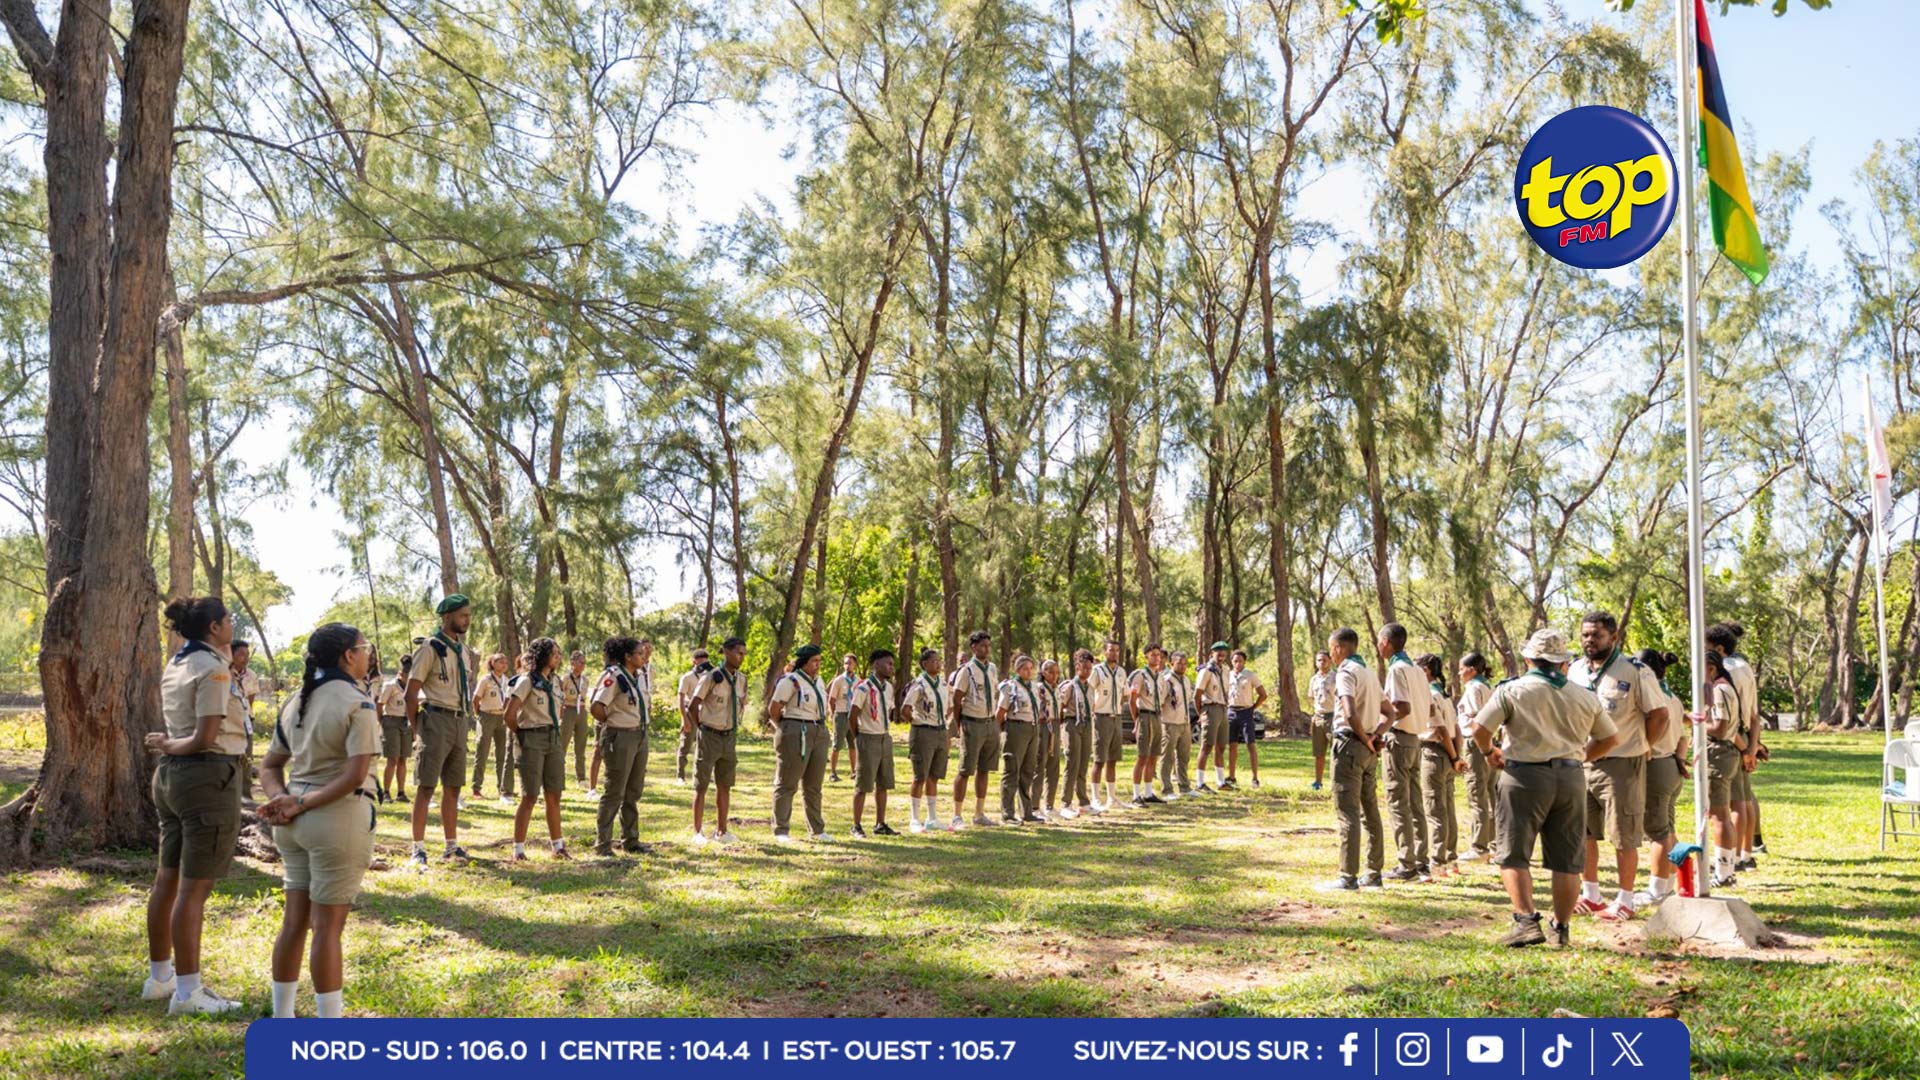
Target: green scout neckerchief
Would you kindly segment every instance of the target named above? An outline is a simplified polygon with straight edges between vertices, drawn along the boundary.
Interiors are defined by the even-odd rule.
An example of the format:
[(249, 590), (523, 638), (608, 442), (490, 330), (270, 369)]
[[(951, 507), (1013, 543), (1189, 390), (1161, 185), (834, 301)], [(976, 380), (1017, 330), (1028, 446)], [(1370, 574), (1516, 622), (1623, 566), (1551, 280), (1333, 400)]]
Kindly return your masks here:
[(1073, 681), (1075, 687), (1076, 715), (1077, 721), (1084, 724), (1089, 720), (1089, 705), (1087, 700), (1088, 686), (1076, 675)]
[(944, 705), (939, 686), (939, 681), (923, 670), (921, 679), (931, 693), (934, 701), (934, 710), (937, 717), (944, 719)]
[(464, 648), (462, 644), (454, 641), (442, 630), (436, 630), (432, 636), (453, 652), (456, 659), (459, 687), (459, 697), (463, 712), (470, 699), (470, 689), (467, 670), (464, 660)]
[(1596, 666), (1588, 659), (1589, 677), (1586, 683), (1587, 689), (1596, 691), (1605, 674), (1618, 659), (1621, 654), (1621, 649), (1617, 646), (1602, 664)]
[(1015, 681), (1025, 693), (1029, 703), (1030, 715), (1036, 722), (1040, 719), (1040, 715), (1037, 704), (1037, 700), (1032, 689), (1030, 681), (1016, 677)]
[(1411, 664), (1412, 662), (1404, 650), (1402, 650), (1392, 655), (1389, 659), (1389, 665), (1398, 663), (1405, 664)]
[(639, 710), (642, 730), (650, 727), (650, 709), (651, 675), (650, 665), (645, 665), (635, 671), (635, 676), (641, 671), (646, 671), (646, 687), (644, 692), (639, 692), (639, 684), (637, 680), (634, 684), (636, 691), (636, 704)]
[(1145, 669), (1153, 697), (1153, 708), (1156, 713), (1161, 710), (1160, 685), (1160, 674), (1150, 667)]
[(1109, 677), (1110, 695), (1110, 705), (1117, 707), (1121, 699), (1118, 680), (1118, 674), (1113, 665), (1102, 662)]
[(1444, 694), (1444, 684), (1438, 681), (1430, 681), (1430, 689), (1436, 694)]
[(548, 716), (550, 726), (557, 728), (559, 724), (555, 704), (555, 693), (551, 682), (545, 677), (529, 672), (527, 677), (531, 686), (545, 695)]
[(1527, 675), (1540, 678), (1556, 688), (1562, 688), (1567, 685), (1568, 680), (1565, 675), (1557, 671), (1550, 671), (1535, 667), (1530, 667)]
[(987, 663), (976, 657), (969, 662), (978, 670), (978, 676), (975, 681), (977, 686), (982, 683), (989, 688), (989, 694), (992, 686), (990, 669)]
[(1491, 687), (1491, 683), (1484, 673), (1480, 673), (1475, 675), (1470, 681)]
[(815, 707), (823, 720), (826, 714), (825, 694), (818, 682), (811, 676), (797, 668), (793, 674), (804, 684), (811, 687), (815, 695)]
[(1341, 662), (1344, 664), (1351, 664), (1363, 668), (1367, 666), (1365, 662), (1361, 660), (1357, 654), (1351, 654)]
[(725, 675), (729, 688), (730, 710), (730, 730), (738, 729), (739, 705), (740, 696), (738, 690), (737, 675), (733, 670), (723, 665), (720, 670)]

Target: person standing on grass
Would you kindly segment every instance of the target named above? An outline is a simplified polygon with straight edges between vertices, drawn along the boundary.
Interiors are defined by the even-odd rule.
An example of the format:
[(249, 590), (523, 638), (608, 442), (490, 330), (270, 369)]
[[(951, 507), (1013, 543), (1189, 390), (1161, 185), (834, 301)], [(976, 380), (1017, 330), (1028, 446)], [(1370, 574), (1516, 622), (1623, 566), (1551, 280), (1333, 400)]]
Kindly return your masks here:
[(1465, 774), (1470, 818), (1467, 858), (1477, 863), (1490, 859), (1495, 835), (1495, 772), (1486, 754), (1470, 736), (1469, 726), (1492, 693), (1493, 687), (1488, 677), (1489, 663), (1480, 652), (1469, 652), (1460, 659), (1457, 673), (1461, 686), (1457, 715), (1468, 768)]
[(1104, 644), (1102, 661), (1091, 668), (1088, 674), (1089, 695), (1094, 717), (1092, 753), (1094, 792), (1091, 809), (1098, 815), (1117, 807), (1117, 770), (1124, 754), (1122, 719), (1131, 708), (1130, 695), (1126, 688), (1131, 678), (1121, 660), (1122, 651), (1119, 641), (1109, 638)]
[(259, 816), (273, 825), (274, 840), (282, 860), (285, 897), (283, 920), (272, 954), (270, 994), (273, 1018), (293, 1018), (303, 952), (311, 929), (311, 973), (319, 1018), (343, 1017), (343, 936), (345, 923), (371, 861), (377, 812), (375, 794), (367, 788), (367, 778), (383, 737), (375, 706), (357, 683), (369, 675), (371, 646), (354, 626), (332, 622), (316, 629), (307, 642), (300, 690), (281, 710), (262, 768), (262, 787), (267, 799)]
[(1037, 774), (1036, 731), (1044, 717), (1043, 690), (1035, 681), (1035, 663), (1031, 657), (1021, 654), (1014, 659), (1014, 677), (1000, 683), (994, 721), (999, 730), (1002, 748), (1001, 824), (1011, 826), (1039, 820), (1031, 797), (1033, 776)]
[(1150, 643), (1146, 649), (1146, 667), (1134, 672), (1128, 684), (1128, 706), (1131, 711), (1136, 739), (1136, 760), (1132, 776), (1134, 805), (1157, 805), (1167, 801), (1154, 793), (1153, 779), (1161, 726), (1159, 721), (1163, 706), (1164, 691), (1165, 653), (1158, 643)]
[[(650, 638), (637, 638), (638, 664), (632, 673), (631, 677), (639, 697), (643, 721), (641, 727), (643, 732), (650, 731), (653, 687), (653, 674), (651, 660), (654, 650)], [(596, 744), (596, 750), (590, 769), (588, 796), (597, 798), (599, 794), (599, 784), (604, 753), (600, 746)], [(647, 755), (647, 742), (643, 739), (639, 745), (639, 767), (644, 774)]]
[(1460, 749), (1456, 708), (1447, 691), (1444, 662), (1438, 655), (1425, 654), (1416, 661), (1430, 677), (1432, 723), (1422, 742), (1422, 786), (1425, 799), (1425, 813), (1430, 831), (1430, 853), (1433, 877), (1438, 878), (1457, 874), (1458, 826), (1455, 803), (1456, 776), (1467, 768)]
[(1177, 651), (1172, 657), (1169, 669), (1163, 677), (1162, 709), (1160, 715), (1160, 778), (1165, 800), (1170, 802), (1193, 795), (1188, 772), (1192, 741), (1192, 722), (1189, 711), (1192, 700), (1192, 687), (1187, 675), (1188, 656)]
[(1736, 885), (1739, 839), (1738, 804), (1735, 798), (1737, 779), (1745, 774), (1749, 745), (1741, 728), (1742, 704), (1722, 654), (1710, 647), (1705, 654), (1705, 678), (1710, 704), (1703, 731), (1708, 740), (1708, 811), (1714, 831), (1710, 883), (1714, 889)]
[(790, 824), (794, 796), (801, 792), (811, 840), (828, 841), (822, 807), (822, 787), (826, 772), (831, 736), (827, 729), (828, 699), (818, 677), (822, 649), (810, 644), (801, 646), (793, 655), (793, 670), (779, 679), (769, 703), (769, 716), (779, 732), (776, 747), (778, 762), (774, 801), (774, 842), (791, 845)]
[(688, 762), (698, 738), (697, 723), (689, 722), (689, 712), (695, 691), (700, 683), (710, 674), (712, 667), (708, 650), (704, 647), (698, 647), (693, 651), (691, 668), (681, 677), (678, 685), (676, 704), (681, 720), (676, 763), (676, 781), (684, 785), (687, 781)]
[(1087, 772), (1092, 750), (1094, 719), (1089, 678), (1094, 667), (1092, 655), (1087, 649), (1078, 649), (1072, 656), (1073, 676), (1060, 683), (1056, 689), (1060, 708), (1062, 739), (1066, 749), (1066, 782), (1061, 797), (1060, 817), (1070, 820), (1096, 812), (1089, 791)]
[(436, 606), (441, 628), (421, 643), (410, 660), (406, 701), (410, 729), (414, 733), (416, 786), (411, 818), (412, 861), (417, 871), (428, 869), (424, 838), (428, 811), (436, 786), (441, 790), (440, 816), (445, 838), (444, 858), (465, 860), (467, 854), (457, 841), (457, 799), (466, 774), (466, 741), (471, 692), (467, 652), (463, 643), (471, 623), (470, 602), (464, 594), (454, 592)]
[(476, 799), (481, 798), (490, 750), (494, 754), (497, 797), (505, 801), (513, 795), (514, 781), (507, 729), (504, 724), (507, 690), (510, 679), (508, 657), (497, 652), (486, 659), (486, 672), (473, 688), (471, 704), (478, 718), (479, 736), (475, 757), (471, 788)]
[(591, 726), (587, 698), (592, 687), (584, 674), (586, 655), (583, 651), (573, 650), (569, 657), (569, 669), (556, 680), (561, 696), (562, 736), (562, 756), (572, 755), (575, 783), (584, 786), (587, 782), (586, 763), (586, 748)]
[(918, 658), (921, 673), (909, 684), (902, 706), (909, 728), (909, 755), (912, 772), (910, 832), (938, 831), (945, 827), (937, 806), (947, 768), (949, 745), (947, 726), (947, 693), (943, 684), (939, 651), (923, 647)]
[(849, 772), (857, 771), (858, 747), (850, 732), (850, 707), (852, 691), (859, 678), (856, 671), (857, 657), (852, 653), (843, 654), (841, 672), (830, 681), (827, 687), (828, 702), (833, 716), (833, 742), (829, 762), (830, 780), (837, 784), (841, 779), (838, 767), (842, 750), (847, 750), (849, 757)]
[[(1651, 742), (1663, 738), (1668, 721), (1666, 697), (1653, 673), (1623, 651), (1618, 623), (1610, 612), (1595, 610), (1584, 615), (1580, 630), (1582, 653), (1569, 668), (1568, 678), (1597, 694), (1620, 738), (1610, 753), (1586, 765), (1587, 815), (1582, 894), (1575, 914), (1594, 914), (1609, 921), (1631, 920), (1636, 913), (1634, 897), (1646, 802), (1646, 767)], [(1605, 904), (1598, 881), (1599, 843), (1603, 839), (1614, 846), (1619, 889), (1612, 905)]]
[(1759, 834), (1759, 809), (1750, 776), (1766, 756), (1758, 707), (1758, 685), (1753, 666), (1736, 651), (1745, 631), (1738, 622), (1722, 622), (1708, 628), (1706, 638), (1709, 649), (1719, 653), (1740, 704), (1739, 733), (1745, 748), (1743, 769), (1734, 778), (1731, 799), (1736, 830), (1735, 870), (1758, 869), (1754, 856)]
[(889, 725), (895, 710), (893, 685), (894, 655), (889, 649), (873, 650), (869, 658), (869, 675), (855, 683), (848, 700), (849, 722), (854, 742), (851, 761), (856, 777), (851, 837), (864, 840), (864, 802), (868, 793), (874, 793), (876, 820), (873, 836), (888, 837), (899, 835), (886, 822), (887, 793), (895, 786), (893, 749)]
[[(1202, 738), (1195, 779), (1195, 790), (1205, 792), (1225, 789), (1225, 763), (1229, 724), (1229, 696), (1227, 682), (1230, 647), (1223, 640), (1212, 644), (1210, 658), (1202, 664), (1196, 675), (1194, 690), (1195, 703), (1202, 719)], [(1210, 761), (1212, 770), (1212, 785), (1208, 784), (1206, 775)]]
[(1034, 801), (1040, 807), (1039, 816), (1049, 821), (1063, 820), (1074, 815), (1061, 815), (1062, 803), (1071, 808), (1071, 790), (1063, 797), (1060, 792), (1061, 758), (1064, 746), (1067, 714), (1063, 709), (1062, 672), (1057, 661), (1051, 658), (1042, 662), (1040, 669), (1041, 682), (1047, 693), (1045, 719), (1040, 727), (1039, 772), (1035, 778), (1036, 794)]
[(988, 658), (993, 640), (988, 632), (981, 630), (969, 635), (970, 656), (962, 661), (952, 677), (952, 732), (961, 739), (961, 754), (953, 793), (954, 811), (952, 826), (956, 832), (964, 826), (964, 804), (969, 778), (973, 779), (975, 806), (973, 822), (976, 826), (991, 826), (997, 822), (985, 814), (985, 800), (990, 777), (1001, 755), (1001, 742), (995, 719), (995, 694), (1000, 682), (998, 669)]
[(651, 847), (638, 839), (638, 799), (644, 794), (650, 703), (640, 690), (639, 675), (645, 657), (639, 639), (619, 634), (603, 642), (604, 671), (590, 693), (589, 710), (599, 732), (597, 762), (606, 768), (606, 787), (598, 792), (595, 854), (605, 859), (614, 857), (612, 831), (616, 816), (620, 822), (623, 850), (631, 854), (650, 853)]
[(1387, 662), (1385, 693), (1388, 713), (1392, 718), (1386, 774), (1386, 793), (1399, 864), (1389, 876), (1395, 880), (1431, 882), (1430, 832), (1424, 809), (1420, 771), (1421, 742), (1431, 722), (1431, 697), (1428, 674), (1406, 655), (1407, 630), (1399, 623), (1386, 623), (1380, 630), (1378, 644), (1380, 654)]
[[(1542, 865), (1552, 874), (1552, 917), (1547, 927), (1560, 947), (1570, 945), (1569, 924), (1578, 895), (1588, 806), (1584, 764), (1599, 760), (1619, 743), (1619, 734), (1597, 695), (1567, 678), (1564, 668), (1571, 658), (1564, 633), (1546, 628), (1533, 633), (1521, 654), (1531, 664), (1528, 673), (1499, 684), (1475, 718), (1473, 736), (1499, 771), (1498, 858), (1514, 924), (1499, 942), (1514, 948), (1545, 943), (1540, 914), (1534, 909), (1531, 867), (1536, 838), (1543, 849)], [(1497, 749), (1493, 738), (1504, 731), (1505, 738)]]
[(1315, 674), (1310, 677), (1308, 691), (1312, 714), (1310, 721), (1310, 736), (1315, 765), (1315, 777), (1311, 788), (1315, 791), (1322, 791), (1331, 739), (1335, 700), (1333, 661), (1329, 653), (1323, 650), (1315, 654)]
[[(1334, 669), (1335, 712), (1332, 727), (1332, 790), (1336, 811), (1341, 861), (1339, 877), (1323, 886), (1323, 891), (1349, 891), (1363, 887), (1383, 888), (1384, 845), (1378, 799), (1379, 732), (1384, 732), (1388, 715), (1384, 710), (1381, 685), (1373, 670), (1358, 657), (1359, 637), (1355, 630), (1343, 626), (1329, 635), (1328, 654)], [(1368, 872), (1363, 880), (1360, 873), (1363, 828)]]
[(1656, 905), (1674, 893), (1675, 866), (1667, 857), (1676, 841), (1675, 812), (1679, 793), (1690, 772), (1687, 765), (1692, 728), (1684, 719), (1686, 711), (1666, 683), (1666, 671), (1677, 659), (1674, 654), (1646, 648), (1637, 655), (1638, 662), (1655, 676), (1666, 703), (1668, 720), (1662, 736), (1649, 740), (1649, 756), (1646, 768), (1646, 791), (1644, 831), (1654, 849), (1649, 887), (1645, 893), (1636, 894), (1636, 904), (1642, 907)]
[(530, 643), (524, 661), (525, 670), (509, 684), (504, 722), (516, 749), (514, 755), (524, 790), (515, 814), (513, 860), (525, 861), (527, 857), (524, 846), (535, 802), (544, 799), (545, 813), (553, 859), (569, 860), (562, 832), (561, 796), (565, 777), (565, 751), (561, 741), (562, 726), (558, 709), (559, 693), (552, 680), (562, 661), (557, 641), (544, 636)]
[(381, 803), (390, 798), (405, 802), (408, 797), (405, 790), (406, 763), (411, 743), (405, 712), (405, 695), (412, 656), (401, 656), (399, 669), (394, 678), (381, 684), (376, 697), (376, 710), (379, 715), (382, 738), (382, 754), (384, 759), (383, 782), (378, 789)]
[(709, 842), (702, 829), (705, 798), (709, 785), (715, 789), (716, 827), (712, 842), (728, 847), (737, 842), (730, 830), (730, 791), (735, 779), (737, 759), (737, 735), (745, 703), (746, 679), (741, 673), (745, 655), (745, 641), (731, 636), (722, 645), (722, 664), (709, 670), (693, 690), (683, 724), (695, 725), (695, 770), (691, 843), (698, 848)]
[(1250, 763), (1250, 785), (1255, 788), (1260, 787), (1257, 749), (1259, 738), (1256, 714), (1260, 706), (1267, 698), (1267, 692), (1258, 678), (1247, 666), (1247, 654), (1242, 648), (1232, 653), (1232, 667), (1228, 679), (1230, 742), (1227, 779), (1221, 786), (1224, 791), (1237, 788), (1237, 762), (1240, 748), (1244, 743)]
[(158, 866), (146, 909), (150, 972), (142, 987), (142, 1000), (169, 999), (169, 1015), (226, 1013), (241, 1006), (203, 985), (200, 956), (205, 904), (216, 883), (227, 874), (239, 833), (243, 766), (247, 740), (239, 698), (233, 693), (229, 651), (234, 631), (233, 618), (217, 596), (175, 599), (164, 608), (165, 622), (186, 642), (165, 667), (160, 687), (164, 731), (145, 734), (145, 750), (161, 757), (150, 786), (160, 828)]

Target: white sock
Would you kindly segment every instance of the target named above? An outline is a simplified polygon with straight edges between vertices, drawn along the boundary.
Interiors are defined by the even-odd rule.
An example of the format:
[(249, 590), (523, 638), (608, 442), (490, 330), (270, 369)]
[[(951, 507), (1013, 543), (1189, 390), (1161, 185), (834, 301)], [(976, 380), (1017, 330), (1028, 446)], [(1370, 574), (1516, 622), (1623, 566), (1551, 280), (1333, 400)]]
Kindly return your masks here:
[(915, 823), (922, 822), (921, 809), (922, 801), (920, 797), (916, 795), (911, 797), (911, 816), (910, 820)]
[(343, 1018), (344, 1012), (343, 989), (330, 992), (316, 994), (317, 1016), (321, 1018)]
[(1214, 775), (1214, 779), (1216, 786), (1223, 782), (1223, 771), (1219, 766), (1215, 766), (1213, 771)]
[(1155, 787), (1154, 782), (1150, 777), (1145, 784), (1145, 788), (1146, 794), (1150, 797), (1155, 794)]
[(445, 840), (445, 847), (444, 849), (447, 854), (451, 854), (456, 846), (456, 841), (450, 838)]
[(1620, 907), (1631, 910), (1634, 906), (1634, 899), (1631, 891), (1623, 888), (1618, 891), (1616, 897), (1616, 902)]
[(176, 978), (176, 983), (174, 996), (175, 1000), (183, 1003), (189, 1000), (194, 992), (202, 986), (202, 978), (199, 972), (190, 974), (186, 973), (179, 973)]
[(550, 841), (551, 850), (555, 852), (561, 852), (565, 850), (565, 843), (564, 839), (554, 839)]
[(1602, 901), (1603, 897), (1597, 881), (1583, 881), (1581, 887), (1581, 894), (1583, 899), (1590, 900), (1597, 903)]
[(173, 961), (169, 959), (161, 961), (150, 961), (150, 978), (157, 983), (166, 983), (175, 980)]
[(516, 858), (525, 856), (525, 846), (523, 842), (515, 842), (513, 845), (513, 854)]
[(1664, 877), (1656, 876), (1650, 881), (1649, 894), (1655, 897), (1661, 897), (1666, 895), (1672, 890), (1672, 879)]
[(425, 843), (417, 840), (412, 843), (412, 854), (420, 855), (425, 853)]
[(293, 1018), (295, 1014), (295, 1003), (299, 984), (296, 980), (288, 982), (271, 981), (270, 987), (273, 1018)]

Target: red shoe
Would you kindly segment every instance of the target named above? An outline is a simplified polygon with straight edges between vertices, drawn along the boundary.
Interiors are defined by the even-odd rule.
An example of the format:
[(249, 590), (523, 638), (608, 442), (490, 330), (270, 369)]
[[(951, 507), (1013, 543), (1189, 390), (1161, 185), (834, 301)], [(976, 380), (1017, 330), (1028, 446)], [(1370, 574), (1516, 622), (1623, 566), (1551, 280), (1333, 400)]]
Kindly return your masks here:
[(1598, 913), (1598, 918), (1604, 921), (1613, 922), (1628, 922), (1633, 920), (1637, 914), (1634, 908), (1624, 906), (1617, 902), (1608, 905)]
[(1572, 912), (1576, 915), (1591, 915), (1598, 914), (1606, 910), (1606, 903), (1582, 897), (1577, 903)]

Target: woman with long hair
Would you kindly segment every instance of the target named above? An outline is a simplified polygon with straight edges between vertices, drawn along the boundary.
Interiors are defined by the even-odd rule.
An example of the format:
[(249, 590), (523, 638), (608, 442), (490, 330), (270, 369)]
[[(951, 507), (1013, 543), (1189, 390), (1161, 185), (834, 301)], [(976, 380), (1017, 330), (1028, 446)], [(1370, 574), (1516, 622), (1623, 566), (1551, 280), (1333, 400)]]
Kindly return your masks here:
[(1428, 653), (1416, 660), (1428, 675), (1431, 694), (1431, 722), (1421, 741), (1424, 810), (1429, 822), (1432, 877), (1436, 879), (1458, 874), (1458, 825), (1456, 809), (1456, 779), (1468, 769), (1461, 746), (1456, 707), (1449, 694), (1444, 661), (1439, 655)]
[(147, 734), (143, 743), (149, 752), (162, 755), (151, 784), (161, 832), (157, 872), (147, 906), (150, 973), (141, 991), (144, 1000), (170, 999), (169, 1014), (221, 1014), (241, 1007), (203, 985), (200, 968), (200, 946), (206, 901), (218, 880), (228, 872), (240, 827), (244, 761), (248, 743), (242, 699), (233, 693), (229, 648), (234, 636), (233, 618), (217, 596), (174, 599), (165, 607), (164, 619), (185, 644), (167, 663), (160, 687), (165, 730)]
[(1709, 811), (1714, 827), (1714, 857), (1710, 865), (1710, 885), (1716, 888), (1734, 885), (1738, 832), (1734, 796), (1738, 775), (1743, 772), (1747, 744), (1741, 728), (1743, 706), (1723, 657), (1712, 648), (1704, 651), (1706, 681), (1710, 706), (1703, 719), (1708, 743), (1708, 771)]
[(525, 671), (514, 678), (507, 692), (504, 722), (514, 744), (523, 788), (514, 823), (514, 860), (526, 860), (525, 842), (534, 803), (543, 797), (553, 858), (570, 859), (562, 835), (560, 798), (564, 787), (566, 758), (559, 712), (560, 691), (551, 681), (561, 662), (561, 654), (556, 640), (544, 636), (531, 642), (524, 659)]
[(282, 926), (272, 954), (272, 1016), (293, 1017), (302, 955), (311, 928), (311, 971), (318, 1016), (326, 1019), (344, 1016), (342, 930), (371, 861), (377, 797), (368, 784), (370, 767), (381, 748), (381, 729), (375, 708), (364, 689), (371, 665), (371, 646), (354, 626), (333, 622), (316, 629), (307, 642), (300, 690), (283, 707), (261, 770), (262, 787), (269, 798), (260, 815), (274, 825), (274, 838), (282, 858), (286, 898)]

